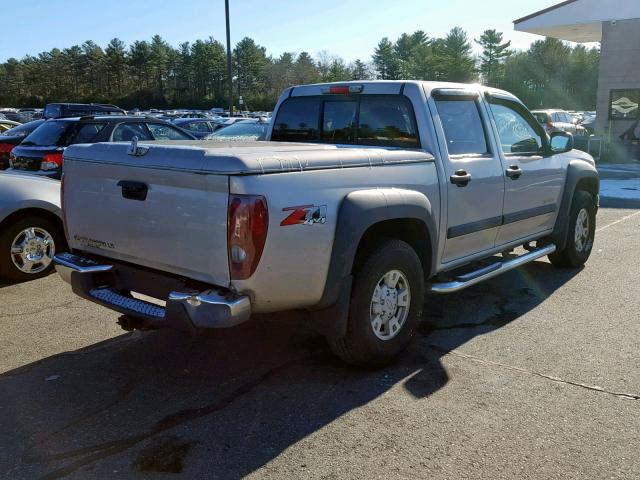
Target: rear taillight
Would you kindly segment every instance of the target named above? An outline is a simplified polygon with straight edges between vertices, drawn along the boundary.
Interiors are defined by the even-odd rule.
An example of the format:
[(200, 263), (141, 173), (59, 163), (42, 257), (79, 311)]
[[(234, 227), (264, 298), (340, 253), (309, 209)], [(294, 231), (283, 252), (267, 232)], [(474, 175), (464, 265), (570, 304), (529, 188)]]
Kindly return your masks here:
[(12, 144), (0, 143), (0, 155), (6, 155), (8, 156), (10, 154), (14, 147)]
[(547, 122), (547, 130), (551, 131), (552, 130), (556, 127), (555, 126), (553, 122)]
[(46, 153), (41, 163), (41, 170), (55, 170), (61, 168), (63, 163), (63, 153)]
[(266, 240), (268, 225), (268, 210), (266, 200), (263, 196), (247, 195), (231, 195), (229, 200), (228, 217), (228, 255), (231, 280), (241, 280), (249, 278), (256, 270), (262, 254)]

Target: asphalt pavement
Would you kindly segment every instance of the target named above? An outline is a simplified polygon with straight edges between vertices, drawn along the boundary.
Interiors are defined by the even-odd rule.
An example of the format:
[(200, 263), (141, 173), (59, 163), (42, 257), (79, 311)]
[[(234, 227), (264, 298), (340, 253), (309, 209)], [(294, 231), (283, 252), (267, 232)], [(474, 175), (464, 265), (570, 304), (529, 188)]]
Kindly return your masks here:
[(557, 270), (544, 259), (454, 295), (426, 299), (426, 319), (414, 344), (395, 366), (372, 373), (343, 366), (330, 355), (321, 338), (288, 322), (251, 322), (236, 328), (192, 336), (166, 331), (125, 333), (116, 324), (117, 314), (75, 297), (56, 276), (0, 289), (0, 478), (15, 479), (151, 479), (160, 478), (211, 479), (257, 478), (372, 479), (629, 479), (640, 478), (640, 341), (640, 206), (608, 209), (606, 200), (598, 215), (598, 230), (592, 258), (582, 270)]

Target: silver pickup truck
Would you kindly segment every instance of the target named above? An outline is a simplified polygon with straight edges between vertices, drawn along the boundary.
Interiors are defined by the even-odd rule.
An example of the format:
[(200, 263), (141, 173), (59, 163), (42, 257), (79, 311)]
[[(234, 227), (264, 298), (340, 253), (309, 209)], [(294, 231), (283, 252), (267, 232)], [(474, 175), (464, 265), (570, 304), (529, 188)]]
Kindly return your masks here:
[(594, 240), (599, 181), (593, 158), (573, 148), (572, 135), (559, 131), (549, 137), (524, 105), (509, 93), (476, 85), (407, 81), (375, 81), (298, 86), (287, 89), (279, 99), (265, 142), (225, 144), (202, 141), (137, 144), (115, 143), (71, 146), (65, 151), (63, 197), (66, 234), (71, 251), (55, 257), (58, 271), (78, 295), (124, 314), (122, 320), (129, 326), (144, 328), (170, 327), (184, 329), (229, 327), (248, 320), (251, 315), (295, 310), (304, 313), (306, 323), (324, 334), (334, 352), (349, 363), (375, 367), (391, 361), (407, 346), (422, 315), (426, 294), (450, 294), (546, 255), (557, 266), (578, 267), (588, 259)]

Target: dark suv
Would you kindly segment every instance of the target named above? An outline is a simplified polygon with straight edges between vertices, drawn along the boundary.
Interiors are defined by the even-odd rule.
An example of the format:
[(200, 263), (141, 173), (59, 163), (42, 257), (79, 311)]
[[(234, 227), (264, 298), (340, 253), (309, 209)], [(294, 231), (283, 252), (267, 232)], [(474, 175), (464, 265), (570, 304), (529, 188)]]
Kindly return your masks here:
[(10, 170), (32, 173), (57, 179), (61, 177), (64, 149), (71, 144), (125, 141), (129, 142), (136, 136), (140, 141), (159, 140), (196, 140), (191, 134), (167, 122), (152, 118), (120, 116), (91, 116), (89, 117), (50, 119), (44, 122), (23, 140), (21, 144), (12, 149), (10, 157)]
[(110, 115), (125, 115), (125, 111), (114, 105), (106, 104), (98, 104), (94, 103), (88, 104), (66, 103), (52, 103), (46, 105), (43, 112), (43, 118), (47, 119), (54, 118), (61, 118), (85, 116)]

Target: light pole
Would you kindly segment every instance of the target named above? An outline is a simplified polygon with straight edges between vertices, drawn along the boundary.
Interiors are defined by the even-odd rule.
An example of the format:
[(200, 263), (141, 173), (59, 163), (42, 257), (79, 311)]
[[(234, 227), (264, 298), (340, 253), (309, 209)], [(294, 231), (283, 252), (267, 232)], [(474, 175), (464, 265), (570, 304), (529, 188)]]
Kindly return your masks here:
[(233, 103), (232, 78), (232, 62), (231, 55), (230, 32), (229, 9), (229, 0), (225, 0), (226, 31), (227, 53), (227, 68), (228, 90), (229, 110), (229, 114), (232, 115)]

